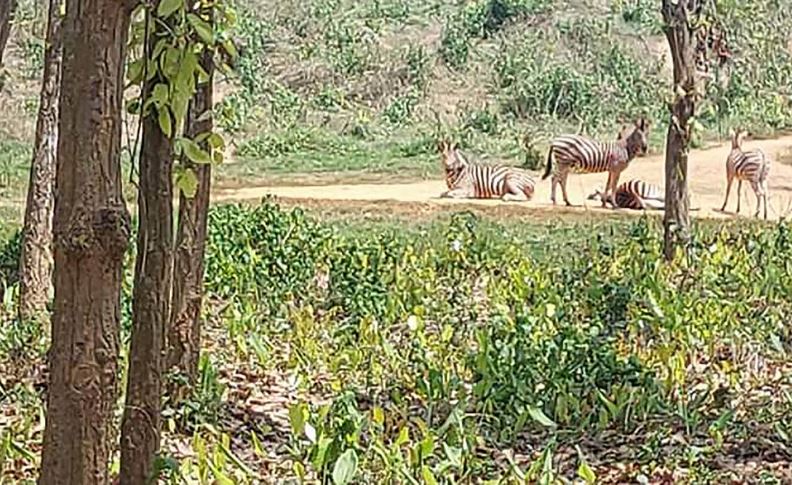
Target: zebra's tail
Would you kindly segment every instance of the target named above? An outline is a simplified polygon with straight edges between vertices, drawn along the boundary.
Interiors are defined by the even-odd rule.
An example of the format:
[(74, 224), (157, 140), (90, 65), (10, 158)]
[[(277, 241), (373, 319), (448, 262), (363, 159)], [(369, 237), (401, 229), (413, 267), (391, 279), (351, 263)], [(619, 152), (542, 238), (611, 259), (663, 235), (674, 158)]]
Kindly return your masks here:
[(542, 177), (542, 181), (543, 180), (547, 179), (550, 175), (552, 171), (552, 161), (553, 149), (552, 144), (548, 151), (546, 169)]

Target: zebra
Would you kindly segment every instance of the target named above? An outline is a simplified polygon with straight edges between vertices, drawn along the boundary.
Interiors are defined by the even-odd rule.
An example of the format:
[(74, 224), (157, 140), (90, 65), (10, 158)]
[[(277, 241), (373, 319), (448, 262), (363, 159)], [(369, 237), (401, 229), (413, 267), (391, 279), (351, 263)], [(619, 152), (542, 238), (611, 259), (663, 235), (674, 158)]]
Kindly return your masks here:
[[(658, 210), (663, 210), (665, 206), (665, 196), (662, 190), (656, 186), (638, 179), (632, 179), (618, 186), (611, 197), (610, 195), (606, 201), (619, 208), (639, 210), (651, 209)], [(588, 197), (589, 200), (603, 200), (604, 194), (599, 190), (597, 190)]]
[(766, 220), (768, 215), (767, 200), (767, 183), (771, 162), (761, 149), (742, 151), (742, 141), (749, 134), (744, 130), (739, 129), (732, 133), (732, 147), (726, 161), (727, 186), (725, 198), (721, 211), (725, 212), (734, 178), (738, 180), (737, 195), (737, 214), (741, 210), (741, 189), (743, 180), (749, 182), (756, 196), (757, 202), (755, 217), (759, 216), (762, 200), (764, 204), (764, 219)]
[[(556, 205), (556, 185), (561, 184), (564, 201), (568, 207), (572, 205), (569, 201), (566, 187), (567, 179), (570, 171), (581, 173), (591, 173), (608, 172), (608, 179), (602, 201), (603, 208), (609, 200), (608, 194), (615, 190), (621, 174), (635, 157), (646, 153), (648, 146), (647, 140), (649, 124), (645, 118), (640, 118), (632, 128), (623, 127), (616, 142), (599, 142), (580, 135), (561, 135), (552, 140), (550, 148), (548, 152), (546, 170), (542, 177), (543, 181), (552, 174), (551, 191), (551, 201)], [(556, 163), (556, 168), (553, 172), (553, 158)]]
[(438, 148), (441, 154), (445, 171), (445, 179), (449, 190), (440, 195), (444, 198), (473, 198), (486, 199), (499, 197), (505, 201), (526, 201), (531, 199), (534, 191), (535, 181), (525, 170), (501, 165), (483, 165), (468, 161), (455, 144), (443, 140), (438, 143)]

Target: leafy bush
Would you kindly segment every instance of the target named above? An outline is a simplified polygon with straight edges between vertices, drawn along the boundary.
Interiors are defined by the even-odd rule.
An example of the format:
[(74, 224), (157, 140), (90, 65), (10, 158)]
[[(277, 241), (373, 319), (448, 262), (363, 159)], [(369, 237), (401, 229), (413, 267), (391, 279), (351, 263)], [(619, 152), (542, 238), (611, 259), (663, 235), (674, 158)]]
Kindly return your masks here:
[(445, 62), (451, 66), (458, 68), (464, 66), (468, 57), (471, 39), (476, 38), (485, 39), (501, 29), (507, 22), (545, 11), (551, 6), (552, 2), (547, 0), (478, 0), (470, 2), (465, 2), (463, 6), (445, 27), (441, 41), (440, 55)]
[[(372, 226), (352, 231), (316, 221), (299, 210), (286, 211), (270, 203), (252, 209), (226, 205), (212, 210), (207, 265), (207, 290), (233, 302), (239, 335), (279, 344), (270, 365), (293, 367), (308, 382), (328, 371), (333, 376), (327, 385), (313, 388), (336, 397), (322, 405), (301, 404), (292, 409), (292, 452), (304, 473), (333, 474), (340, 456), (354, 454), (358, 475), (373, 483), (404, 473), (414, 477), (443, 474), (489, 476), (474, 450), (479, 446), (504, 446), (526, 433), (550, 427), (569, 432), (632, 431), (655, 424), (658, 418), (704, 432), (726, 409), (711, 407), (719, 386), (709, 383), (712, 371), (687, 370), (684, 363), (716, 358), (737, 370), (750, 358), (770, 358), (789, 347), (791, 334), (785, 322), (792, 307), (792, 281), (783, 277), (789, 271), (792, 237), (789, 226), (696, 232), (691, 259), (684, 264), (663, 265), (658, 226), (643, 219), (627, 225), (621, 235), (585, 228), (579, 240), (544, 238), (545, 254), (534, 253), (513, 230), (460, 212), (448, 222), (409, 230)], [(418, 451), (406, 459), (397, 450), (404, 446)], [(410, 407), (409, 423), (401, 416)]]

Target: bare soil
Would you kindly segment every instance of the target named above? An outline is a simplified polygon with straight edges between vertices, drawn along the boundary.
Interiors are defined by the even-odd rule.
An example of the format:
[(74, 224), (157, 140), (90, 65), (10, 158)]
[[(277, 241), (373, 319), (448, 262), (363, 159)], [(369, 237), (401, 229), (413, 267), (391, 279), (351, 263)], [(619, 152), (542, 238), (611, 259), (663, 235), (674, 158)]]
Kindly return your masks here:
[[(550, 201), (550, 180), (540, 180), (538, 172), (534, 200), (527, 202), (503, 202), (499, 200), (458, 200), (440, 199), (439, 195), (446, 190), (444, 181), (440, 179), (408, 183), (374, 184), (370, 183), (329, 185), (265, 186), (233, 188), (218, 187), (212, 196), (215, 202), (257, 200), (269, 195), (282, 199), (322, 202), (335, 205), (344, 201), (367, 202), (367, 210), (373, 210), (375, 205), (382, 211), (391, 211), (394, 204), (402, 204), (440, 206), (454, 204), (497, 207), (503, 209), (515, 208), (519, 213), (530, 212), (539, 217), (550, 211), (596, 217), (637, 211), (617, 211), (601, 208), (598, 201), (587, 200), (588, 195), (603, 187), (607, 178), (606, 174), (570, 175), (568, 187), (571, 201), (576, 207), (553, 206)], [(737, 202), (736, 181), (725, 214), (719, 211), (725, 195), (725, 161), (730, 149), (730, 143), (722, 143), (713, 147), (691, 151), (689, 167), (691, 207), (699, 209), (693, 213), (694, 217), (722, 218), (733, 217)], [(792, 165), (780, 162), (789, 158), (792, 151), (792, 135), (775, 139), (746, 141), (744, 149), (761, 148), (772, 160), (769, 181), (769, 219), (787, 218), (792, 212)], [(662, 186), (664, 177), (664, 154), (657, 154), (636, 159), (622, 175), (621, 182), (631, 179), (639, 179)], [(742, 216), (752, 216), (755, 209), (756, 199), (748, 183), (742, 185)]]

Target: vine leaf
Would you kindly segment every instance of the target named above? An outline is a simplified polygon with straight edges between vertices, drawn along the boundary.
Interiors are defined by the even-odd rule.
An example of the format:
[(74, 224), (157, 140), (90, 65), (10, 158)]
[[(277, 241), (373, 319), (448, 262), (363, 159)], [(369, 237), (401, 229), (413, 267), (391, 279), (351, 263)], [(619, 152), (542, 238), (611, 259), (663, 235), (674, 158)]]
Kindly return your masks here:
[(188, 21), (192, 26), (195, 30), (198, 35), (205, 44), (210, 46), (214, 46), (214, 33), (212, 27), (205, 21), (196, 15), (194, 14), (188, 14), (187, 17)]
[(159, 4), (157, 10), (157, 15), (162, 18), (166, 18), (178, 10), (183, 6), (183, 0), (162, 0)]
[(159, 125), (162, 132), (166, 137), (170, 138), (172, 134), (172, 125), (171, 118), (169, 113), (168, 108), (163, 106), (163, 107), (159, 109), (158, 118)]
[(182, 191), (187, 198), (193, 198), (197, 191), (198, 182), (196, 174), (191, 168), (187, 167), (184, 168), (180, 167), (174, 171), (175, 179), (175, 184), (178, 189)]
[(206, 164), (211, 163), (211, 158), (208, 152), (202, 149), (199, 145), (189, 138), (180, 138), (178, 142), (184, 155), (192, 162), (200, 164)]

